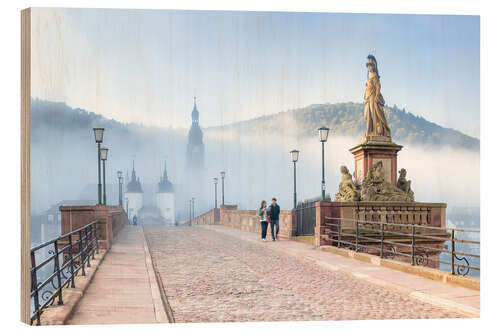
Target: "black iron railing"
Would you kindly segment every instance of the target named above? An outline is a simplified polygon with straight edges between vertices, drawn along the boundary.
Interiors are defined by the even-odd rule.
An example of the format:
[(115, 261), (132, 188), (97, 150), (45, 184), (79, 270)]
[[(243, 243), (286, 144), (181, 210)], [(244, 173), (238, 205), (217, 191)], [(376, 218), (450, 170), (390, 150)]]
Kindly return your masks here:
[[(443, 265), (449, 266), (452, 274), (468, 275), (471, 269), (480, 272), (480, 267), (471, 264), (470, 259), (479, 262), (480, 257), (479, 250), (479, 230), (470, 229), (448, 228), (433, 227), (416, 224), (402, 224), (341, 218), (325, 217), (325, 225), (329, 227), (324, 236), (337, 247), (346, 247), (358, 252), (365, 252), (378, 255), (382, 258), (408, 260), (413, 265), (428, 266), (429, 261), (434, 261), (439, 268)], [(472, 253), (457, 248), (457, 244), (474, 246), (478, 249)], [(457, 238), (457, 234), (467, 234), (477, 239), (467, 239)], [(442, 258), (444, 253), (448, 258)]]
[[(297, 236), (303, 236), (314, 235), (314, 231), (316, 224), (316, 208), (315, 206), (316, 202), (321, 201), (321, 197), (312, 198), (298, 202), (295, 210), (297, 221)], [(328, 194), (325, 200), (327, 201), (331, 201), (330, 195)]]
[[(44, 309), (53, 304), (57, 298), (57, 305), (63, 305), (62, 289), (66, 287), (75, 288), (75, 277), (80, 271), (82, 276), (86, 276), (85, 265), (90, 268), (90, 258), (94, 259), (94, 254), (99, 253), (98, 244), (98, 221), (93, 221), (87, 225), (71, 232), (31, 248), (31, 265), (30, 269), (31, 279), (31, 325), (36, 319), (37, 325), (41, 325), (40, 316)], [(40, 278), (42, 281), (38, 282)]]
[(297, 235), (300, 236), (310, 235), (314, 235), (314, 230), (316, 222), (316, 214), (315, 201), (307, 201), (303, 202), (299, 202), (295, 208), (297, 220)]

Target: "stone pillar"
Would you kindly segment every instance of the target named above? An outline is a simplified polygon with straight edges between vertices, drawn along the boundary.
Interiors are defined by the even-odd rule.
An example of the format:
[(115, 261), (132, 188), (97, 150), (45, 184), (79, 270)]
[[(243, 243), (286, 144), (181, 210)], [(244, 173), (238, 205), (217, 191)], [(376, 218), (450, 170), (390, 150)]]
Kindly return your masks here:
[(316, 211), (315, 239), (314, 242), (315, 246), (317, 247), (325, 245), (331, 245), (334, 243), (326, 239), (328, 236), (328, 231), (331, 230), (337, 231), (331, 226), (327, 226), (326, 223), (331, 224), (335, 221), (327, 221), (324, 217), (341, 217), (340, 210), (340, 206), (338, 202), (319, 201), (315, 203)]
[(394, 185), (396, 185), (398, 177), (397, 172), (397, 154), (403, 147), (392, 142), (380, 142), (368, 141), (370, 142), (361, 143), (349, 150), (354, 156), (355, 167), (354, 176), (355, 181), (361, 183), (363, 179), (371, 168), (375, 164), (379, 161), (382, 161), (385, 175), (385, 180), (392, 183)]

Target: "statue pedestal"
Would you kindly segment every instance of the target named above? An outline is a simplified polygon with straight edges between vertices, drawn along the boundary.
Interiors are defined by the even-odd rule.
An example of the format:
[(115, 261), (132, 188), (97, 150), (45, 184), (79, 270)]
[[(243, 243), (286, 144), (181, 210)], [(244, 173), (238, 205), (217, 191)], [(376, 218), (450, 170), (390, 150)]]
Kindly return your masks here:
[(384, 177), (386, 181), (390, 182), (394, 185), (396, 185), (398, 177), (397, 172), (397, 155), (403, 146), (394, 143), (390, 141), (380, 142), (382, 141), (364, 141), (349, 150), (354, 155), (355, 165), (354, 177), (355, 181), (361, 183), (367, 173), (378, 161), (382, 161), (384, 173)]

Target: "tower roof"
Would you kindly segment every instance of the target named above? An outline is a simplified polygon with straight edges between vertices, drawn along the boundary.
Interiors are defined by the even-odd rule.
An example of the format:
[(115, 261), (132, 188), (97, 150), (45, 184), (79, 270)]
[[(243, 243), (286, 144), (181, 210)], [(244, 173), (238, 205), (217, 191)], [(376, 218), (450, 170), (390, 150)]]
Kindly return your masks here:
[(163, 174), (160, 179), (160, 181), (158, 184), (158, 192), (163, 193), (169, 193), (174, 192), (173, 184), (168, 180), (167, 170), (166, 165), (166, 161), (165, 164)]
[(194, 104), (192, 114), (191, 112), (192, 122), (195, 123), (195, 122), (198, 123), (199, 121), (199, 111), (197, 109), (196, 100), (196, 96), (194, 96)]
[(129, 183), (127, 185), (127, 192), (132, 193), (143, 193), (142, 186), (138, 177), (136, 177), (135, 166), (135, 162), (133, 159), (133, 167), (131, 179)]

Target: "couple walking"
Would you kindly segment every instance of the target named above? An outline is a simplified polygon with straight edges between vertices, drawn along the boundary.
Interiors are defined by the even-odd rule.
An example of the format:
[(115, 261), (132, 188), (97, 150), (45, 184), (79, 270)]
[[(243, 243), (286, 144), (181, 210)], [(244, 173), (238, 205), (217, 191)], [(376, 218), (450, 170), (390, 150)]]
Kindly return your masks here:
[(278, 236), (279, 228), (279, 221), (280, 207), (277, 203), (276, 198), (272, 198), (272, 203), (268, 208), (265, 200), (262, 201), (259, 210), (259, 216), (261, 224), (261, 235), (262, 241), (266, 241), (268, 224), (270, 223), (271, 234), (272, 236), (272, 240), (275, 241)]

